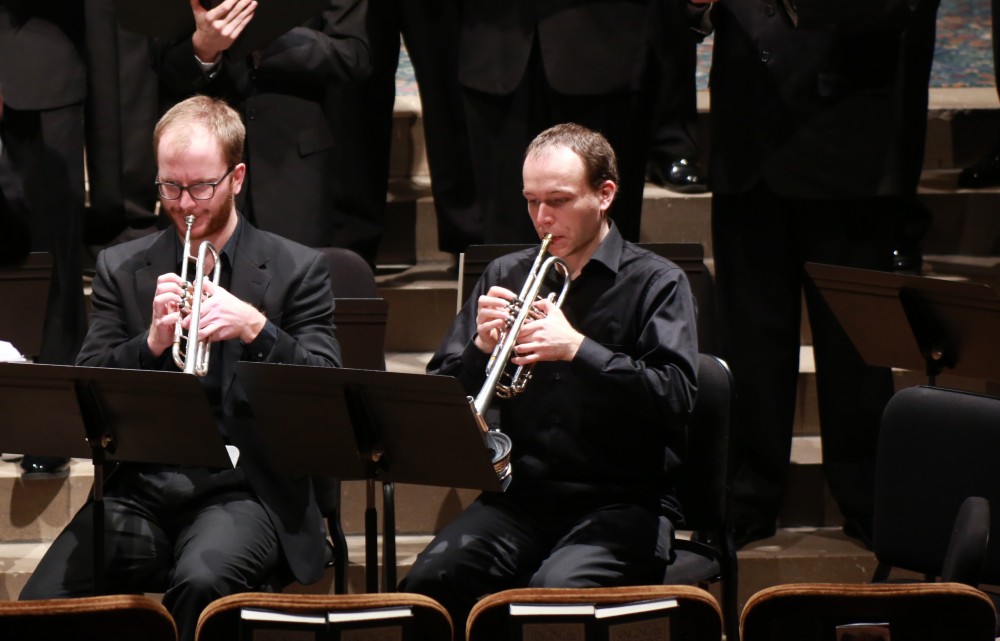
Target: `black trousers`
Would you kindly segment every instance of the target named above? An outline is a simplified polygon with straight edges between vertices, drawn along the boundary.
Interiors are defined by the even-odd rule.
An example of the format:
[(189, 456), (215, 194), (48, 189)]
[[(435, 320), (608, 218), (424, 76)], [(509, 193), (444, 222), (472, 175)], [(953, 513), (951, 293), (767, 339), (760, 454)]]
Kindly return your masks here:
[(626, 240), (637, 242), (639, 237), (646, 163), (649, 149), (657, 81), (654, 65), (650, 65), (647, 85), (643, 90), (606, 95), (572, 96), (557, 93), (548, 84), (536, 45), (521, 85), (510, 95), (492, 95), (465, 88), (465, 104), (476, 183), (483, 214), (485, 242), (493, 244), (516, 243), (535, 243), (539, 240), (530, 220), (522, 193), (523, 186), (522, 173), (524, 151), (535, 136), (550, 126), (566, 122), (574, 122), (603, 133), (615, 150), (619, 168), (619, 191), (609, 211)]
[(616, 504), (588, 510), (577, 507), (572, 499), (562, 500), (554, 499), (536, 506), (527, 506), (516, 498), (501, 494), (483, 494), (453, 521), (443, 528), (419, 556), (399, 587), (400, 591), (420, 593), (435, 599), (447, 608), (453, 620), (457, 639), (464, 638), (465, 622), (471, 608), (480, 597), (505, 589), (520, 587), (596, 587), (659, 583), (671, 554), (673, 526), (667, 519), (636, 505)]
[[(157, 466), (123, 466), (114, 473), (105, 498), (105, 565), (98, 570), (103, 574), (106, 593), (164, 592), (163, 602), (177, 622), (180, 640), (193, 641), (199, 613), (213, 600), (229, 594), (259, 589), (278, 569), (281, 557), (277, 534), (265, 510), (251, 492), (241, 470), (213, 471), (191, 468), (169, 468)], [(19, 596), (23, 600), (88, 596), (94, 593), (94, 572), (92, 556), (94, 503), (86, 504), (52, 544)]]
[(891, 197), (856, 200), (807, 200), (783, 198), (762, 186), (747, 194), (713, 194), (713, 247), (724, 356), (732, 368), (738, 396), (733, 497), (736, 522), (773, 526), (781, 507), (788, 471), (798, 383), (801, 316), (803, 292), (813, 337), (825, 478), (845, 518), (871, 525), (875, 458), (880, 416), (894, 389), (889, 369), (867, 367), (803, 268), (806, 261), (887, 271), (892, 263), (894, 213), (901, 201)]
[(333, 178), (338, 196), (338, 228), (334, 245), (353, 249), (374, 264), (386, 214), (387, 183), (390, 177), (390, 152), (397, 69), (402, 34), (417, 80), (420, 95), (425, 143), (438, 229), (438, 246), (441, 251), (460, 253), (470, 244), (482, 243), (482, 222), (476, 199), (462, 100), (457, 78), (460, 0), (413, 1), (409, 0), (375, 0), (370, 2), (366, 24), (373, 58), (372, 76), (360, 84), (332, 88), (330, 108), (339, 146), (343, 149)]

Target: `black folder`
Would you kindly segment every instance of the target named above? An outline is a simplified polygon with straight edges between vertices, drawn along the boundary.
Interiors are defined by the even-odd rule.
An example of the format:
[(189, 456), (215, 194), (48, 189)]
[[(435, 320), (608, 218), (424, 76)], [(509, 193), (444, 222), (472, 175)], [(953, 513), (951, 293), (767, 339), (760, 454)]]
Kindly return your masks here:
[[(240, 58), (264, 47), (281, 35), (312, 17), (320, 14), (327, 5), (327, 0), (258, 0), (258, 5), (252, 18), (227, 54), (231, 58)], [(194, 17), (189, 0), (113, 0), (120, 25), (126, 30), (158, 38), (172, 40), (190, 36), (195, 30)], [(219, 4), (222, 0), (201, 0), (206, 8)]]

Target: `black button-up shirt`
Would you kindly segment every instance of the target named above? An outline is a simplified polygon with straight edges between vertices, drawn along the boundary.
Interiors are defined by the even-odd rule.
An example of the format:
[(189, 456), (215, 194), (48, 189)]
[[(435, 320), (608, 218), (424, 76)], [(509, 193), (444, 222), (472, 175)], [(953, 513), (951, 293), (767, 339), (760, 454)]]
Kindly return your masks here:
[[(572, 362), (539, 362), (524, 393), (510, 400), (495, 399), (491, 406), (500, 410), (500, 429), (512, 437), (513, 480), (507, 493), (545, 500), (570, 495), (575, 502), (596, 504), (625, 501), (652, 505), (663, 492), (663, 474), (679, 462), (685, 424), (696, 397), (697, 347), (695, 303), (684, 271), (671, 262), (623, 240), (614, 226), (570, 287), (562, 309), (570, 323), (586, 337)], [(495, 284), (519, 292), (538, 250), (532, 249), (504, 256), (489, 265), (428, 366), (428, 373), (458, 376), (469, 395), (475, 395), (484, 383), (487, 357), (475, 345), (477, 299)]]

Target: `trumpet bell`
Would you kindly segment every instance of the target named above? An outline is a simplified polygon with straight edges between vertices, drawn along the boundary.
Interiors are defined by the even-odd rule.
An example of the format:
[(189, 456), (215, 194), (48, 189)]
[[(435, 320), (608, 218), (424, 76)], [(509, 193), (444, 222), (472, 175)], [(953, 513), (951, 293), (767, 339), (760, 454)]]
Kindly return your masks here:
[(491, 454), (492, 462), (494, 469), (501, 484), (501, 489), (505, 491), (511, 482), (511, 462), (512, 442), (509, 436), (502, 432), (495, 430), (489, 430), (486, 434), (486, 442)]

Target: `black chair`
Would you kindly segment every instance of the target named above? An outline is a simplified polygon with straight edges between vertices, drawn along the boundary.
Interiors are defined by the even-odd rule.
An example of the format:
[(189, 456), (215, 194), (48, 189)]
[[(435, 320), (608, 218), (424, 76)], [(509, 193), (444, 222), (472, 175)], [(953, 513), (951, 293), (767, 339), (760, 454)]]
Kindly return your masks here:
[(676, 560), (668, 566), (663, 580), (664, 584), (684, 584), (704, 586), (721, 581), (722, 608), (727, 639), (734, 641), (739, 639), (737, 596), (738, 584), (738, 566), (729, 513), (731, 480), (729, 458), (731, 426), (734, 414), (735, 390), (730, 370), (722, 358), (700, 353), (698, 396), (688, 427), (687, 444), (676, 488), (683, 508), (685, 522), (681, 529), (691, 531), (691, 539), (678, 538), (675, 542)]
[(331, 287), (335, 300), (334, 316), (338, 340), (340, 344), (345, 368), (385, 370), (384, 346), (388, 307), (388, 302), (379, 296), (374, 274), (369, 264), (353, 251), (341, 248), (319, 248), (327, 259), (331, 277)]
[[(706, 353), (717, 353), (716, 339), (714, 330), (715, 316), (714, 284), (712, 276), (704, 261), (704, 248), (698, 243), (640, 243), (639, 246), (673, 262), (685, 271), (698, 305), (698, 316), (697, 323), (699, 339), (699, 351)], [(459, 272), (459, 308), (470, 295), (476, 283), (490, 262), (499, 257), (516, 251), (539, 246), (519, 244), (521, 245), (470, 245), (461, 256)]]
[(894, 567), (923, 574), (925, 580), (957, 581), (972, 585), (1000, 583), (1000, 543), (988, 540), (991, 527), (990, 506), (1000, 506), (1000, 475), (996, 473), (1000, 447), (1000, 399), (961, 391), (922, 386), (899, 390), (886, 406), (881, 424), (876, 465), (873, 548), (878, 564), (873, 581), (888, 581)]
[(751, 596), (744, 608), (741, 621), (742, 641), (890, 641), (994, 641), (994, 607), (989, 598), (979, 590), (963, 584), (949, 583), (910, 583), (906, 584), (787, 584), (764, 589)]

